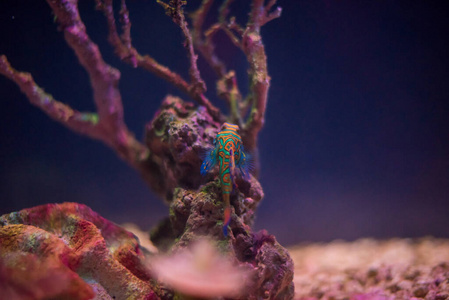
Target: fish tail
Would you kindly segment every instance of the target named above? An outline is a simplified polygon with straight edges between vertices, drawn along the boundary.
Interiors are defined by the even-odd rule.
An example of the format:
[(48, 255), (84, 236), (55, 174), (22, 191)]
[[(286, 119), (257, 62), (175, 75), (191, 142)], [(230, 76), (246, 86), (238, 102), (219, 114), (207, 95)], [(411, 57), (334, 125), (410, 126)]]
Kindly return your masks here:
[(223, 194), (225, 205), (224, 212), (223, 227), (223, 231), (225, 238), (228, 234), (228, 227), (230, 223), (231, 219), (231, 211), (229, 198), (229, 194)]
[(230, 206), (226, 207), (225, 206), (224, 215), (224, 220), (223, 231), (225, 238), (228, 234), (228, 227), (230, 223), (231, 219), (231, 211)]

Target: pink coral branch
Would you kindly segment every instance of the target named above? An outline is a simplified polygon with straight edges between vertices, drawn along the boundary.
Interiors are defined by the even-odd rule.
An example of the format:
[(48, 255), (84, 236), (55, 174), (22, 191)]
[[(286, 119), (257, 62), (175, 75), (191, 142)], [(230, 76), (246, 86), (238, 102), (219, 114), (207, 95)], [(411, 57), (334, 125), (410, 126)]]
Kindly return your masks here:
[(268, 4), (265, 7), (265, 15), (263, 19), (262, 24), (263, 25), (268, 22), (276, 18), (279, 18), (281, 15), (282, 9), (281, 7), (277, 7), (273, 12), (270, 12), (270, 11), (274, 5), (275, 5), (277, 0), (270, 0)]
[(189, 84), (178, 74), (172, 71), (167, 67), (160, 64), (149, 55), (141, 55), (131, 44), (130, 30), (131, 24), (129, 20), (129, 15), (125, 1), (122, 1), (122, 6), (120, 11), (122, 23), (123, 34), (120, 37), (117, 31), (116, 22), (113, 10), (113, 0), (96, 0), (97, 8), (101, 10), (107, 19), (109, 35), (108, 36), (108, 40), (114, 48), (116, 54), (121, 59), (134, 67), (140, 67), (169, 82), (182, 91), (188, 94), (189, 92)]
[(225, 0), (219, 10), (219, 21), (222, 29), (229, 38), (230, 40), (237, 48), (242, 49), (241, 44), (241, 38), (244, 34), (244, 30), (241, 26), (237, 24), (234, 17), (230, 18), (229, 22), (226, 21), (228, 15), (230, 10), (229, 6), (231, 5), (234, 0)]
[(230, 8), (229, 8), (232, 3), (235, 0), (224, 0), (222, 4), (219, 9), (219, 21), (221, 24), (225, 23), (228, 13), (229, 15)]
[(115, 139), (108, 134), (104, 121), (100, 120), (97, 113), (87, 112), (81, 112), (71, 108), (70, 106), (56, 100), (37, 85), (29, 73), (17, 71), (10, 64), (5, 55), (0, 55), (0, 74), (16, 83), (32, 104), (38, 107), (50, 117), (64, 125), (75, 132), (96, 139), (100, 140), (107, 144), (117, 151), (120, 156), (134, 166), (138, 163), (138, 158), (146, 156), (147, 151), (145, 147), (134, 139), (134, 138), (124, 127), (121, 133), (122, 137), (126, 141), (125, 145), (117, 143)]
[(44, 90), (37, 85), (29, 73), (20, 72), (12, 68), (6, 56), (2, 55), (0, 58), (0, 73), (17, 84), (21, 90), (29, 99), (30, 103), (38, 107), (53, 119), (63, 124), (72, 130), (76, 132), (96, 139), (100, 139), (101, 135), (98, 125), (98, 115), (93, 113), (84, 113), (73, 109), (69, 106), (62, 103), (54, 99), (51, 95), (44, 92)]
[(97, 108), (99, 119), (98, 126), (102, 129), (101, 139), (118, 153), (122, 158), (133, 166), (138, 167), (142, 159), (148, 155), (148, 151), (142, 144), (137, 141), (127, 128), (124, 122), (122, 101), (118, 86), (120, 75), (119, 71), (104, 62), (97, 45), (88, 37), (84, 24), (80, 18), (77, 6), (77, 0), (46, 0), (49, 4), (56, 16), (61, 28), (64, 32), (64, 36), (68, 45), (73, 49), (80, 63), (85, 69), (89, 75), (93, 92), (94, 100)]
[(61, 1), (49, 0), (47, 1), (53, 10), (62, 30), (64, 31), (64, 36), (68, 44), (74, 51), (79, 61), (87, 72), (90, 78), (94, 95), (94, 100), (98, 111), (99, 117), (103, 123), (107, 121), (111, 131), (117, 131), (117, 129), (123, 127), (123, 112), (120, 94), (117, 88), (120, 75), (119, 71), (106, 64), (102, 58), (97, 45), (91, 41), (87, 33), (84, 25), (80, 18), (77, 7), (77, 1), (73, 0)]
[[(219, 10), (219, 21), (211, 26), (203, 32), (202, 27), (205, 19), (213, 3), (213, 0), (203, 0), (201, 5), (191, 16), (193, 26), (192, 33), (195, 49), (196, 47), (216, 73), (219, 78), (223, 79), (227, 72), (224, 64), (218, 57), (215, 52), (215, 46), (212, 40), (213, 37), (218, 31), (223, 30), (227, 31), (226, 17), (229, 12), (229, 6), (233, 0), (228, 0), (224, 1)], [(236, 46), (240, 47), (237, 42)]]
[(190, 67), (189, 72), (191, 83), (191, 89), (194, 95), (198, 95), (203, 94), (206, 90), (206, 86), (203, 80), (200, 75), (197, 65), (197, 56), (194, 50), (192, 36), (188, 27), (187, 21), (186, 21), (184, 16), (183, 7), (186, 3), (186, 1), (178, 0), (172, 0), (167, 4), (161, 0), (156, 1), (163, 6), (167, 13), (172, 19), (181, 29), (184, 35), (185, 39), (185, 47), (187, 50), (188, 57), (190, 61)]
[(124, 122), (122, 102), (118, 86), (120, 75), (119, 71), (113, 68), (104, 62), (96, 44), (92, 42), (88, 36), (84, 25), (79, 16), (76, 0), (47, 0), (48, 3), (53, 10), (68, 44), (74, 51), (79, 61), (89, 75), (93, 92), (94, 99), (97, 109), (97, 113), (83, 113), (73, 109), (67, 105), (55, 100), (52, 96), (44, 92), (34, 81), (30, 74), (17, 71), (11, 67), (5, 56), (1, 56), (0, 63), (0, 73), (15, 82), (27, 96), (30, 102), (40, 108), (52, 118), (60, 122), (74, 131), (102, 141), (115, 150), (120, 157), (137, 169), (141, 170), (142, 160), (148, 156), (148, 149), (134, 138), (133, 134), (128, 130)]
[(238, 87), (236, 75), (234, 71), (229, 71), (229, 72), (222, 77), (222, 78), (217, 81), (217, 92), (219, 96), (227, 100), (230, 107), (231, 113), (231, 122), (242, 126), (242, 121), (241, 117), (243, 114), (240, 106), (242, 98), (241, 94)]
[(269, 21), (280, 16), (281, 9), (279, 7), (274, 14), (269, 14), (269, 9), (274, 5), (276, 1), (271, 0), (265, 8), (264, 4), (264, 0), (253, 0), (249, 19), (242, 40), (242, 47), (249, 63), (249, 68), (248, 72), (250, 79), (251, 98), (252, 106), (249, 117), (245, 125), (243, 134), (249, 150), (256, 148), (258, 131), (260, 131), (264, 123), (268, 91), (270, 84), (270, 78), (268, 74), (266, 56), (260, 33), (260, 28)]
[[(237, 29), (241, 29), (235, 22), (235, 18), (231, 18), (230, 22), (221, 26), (221, 28), (225, 33), (228, 37), (230, 41), (234, 44), (234, 46), (242, 50), (243, 50), (242, 47), (241, 37), (240, 37), (233, 32), (236, 31), (240, 33), (240, 30), (234, 30)], [(243, 36), (243, 33), (240, 35)]]
[(236, 75), (234, 71), (227, 72), (225, 64), (219, 59), (215, 52), (215, 46), (213, 42), (213, 37), (219, 30), (227, 30), (224, 24), (227, 15), (229, 11), (229, 6), (232, 0), (226, 0), (221, 6), (219, 10), (219, 22), (212, 25), (203, 33), (202, 27), (205, 19), (213, 3), (213, 0), (203, 0), (202, 4), (191, 16), (193, 25), (192, 34), (192, 38), (195, 46), (211, 67), (215, 72), (219, 78), (217, 82), (217, 90), (218, 96), (224, 99), (229, 105), (231, 112), (230, 121), (239, 125), (242, 125), (241, 116), (239, 106), (242, 97), (238, 88), (237, 83)]
[(191, 17), (192, 21), (192, 36), (194, 45), (209, 64), (218, 76), (221, 77), (226, 74), (226, 68), (223, 62), (219, 59), (215, 53), (215, 46), (212, 41), (212, 37), (220, 28), (220, 24), (215, 24), (215, 26), (212, 26), (205, 35), (206, 39), (203, 38), (203, 34), (202, 27), (205, 19), (213, 3), (213, 0), (203, 0), (201, 6), (193, 13)]
[(107, 20), (109, 33), (108, 35), (108, 39), (112, 46), (114, 47), (115, 53), (121, 59), (132, 65), (133, 67), (137, 67), (137, 51), (132, 47), (131, 42), (131, 38), (130, 33), (131, 23), (129, 19), (126, 3), (123, 0), (120, 12), (122, 23), (122, 30), (123, 32), (121, 36), (118, 35), (113, 9), (112, 0), (96, 0), (96, 9), (101, 10), (105, 16)]
[[(132, 46), (130, 32), (131, 24), (128, 11), (125, 0), (121, 0), (121, 8), (120, 12), (122, 27), (122, 35), (118, 35), (113, 9), (113, 0), (96, 0), (97, 9), (101, 10), (107, 19), (109, 35), (108, 40), (114, 48), (116, 54), (121, 59), (134, 67), (139, 67), (148, 71), (165, 80), (189, 96), (207, 109), (210, 114), (217, 120), (222, 120), (221, 112), (210, 102), (204, 94), (205, 90), (205, 85), (199, 74), (196, 63), (197, 56), (193, 53), (193, 48), (189, 46), (189, 56), (191, 64), (190, 70), (191, 84), (187, 82), (178, 74), (167, 67), (157, 62), (154, 58), (149, 55), (142, 55)], [(187, 45), (189, 45), (188, 32), (187, 25), (185, 24), (187, 31)], [(162, 2), (163, 5), (169, 6)], [(190, 45), (192, 43), (190, 37)], [(185, 35), (186, 31), (183, 29)]]
[[(269, 0), (265, 6), (263, 0), (253, 0), (248, 22), (245, 29), (237, 24), (234, 17), (227, 20), (232, 0), (225, 0), (219, 10), (218, 22), (204, 31), (204, 38), (201, 27), (213, 1), (209, 0), (203, 0), (202, 6), (193, 14), (193, 35), (196, 46), (218, 75), (217, 88), (218, 94), (227, 101), (231, 109), (231, 120), (242, 126), (242, 119), (251, 105), (251, 110), (243, 129), (242, 136), (249, 151), (255, 150), (257, 143), (257, 136), (263, 125), (266, 107), (270, 78), (268, 74), (266, 58), (264, 47), (260, 33), (260, 28), (268, 22), (280, 16), (281, 8), (276, 8), (272, 13), (271, 11), (277, 0)], [(219, 60), (214, 52), (212, 37), (221, 29), (235, 46), (243, 51), (249, 64), (250, 94), (243, 100), (236, 83), (236, 74), (232, 71), (227, 73), (223, 63)]]

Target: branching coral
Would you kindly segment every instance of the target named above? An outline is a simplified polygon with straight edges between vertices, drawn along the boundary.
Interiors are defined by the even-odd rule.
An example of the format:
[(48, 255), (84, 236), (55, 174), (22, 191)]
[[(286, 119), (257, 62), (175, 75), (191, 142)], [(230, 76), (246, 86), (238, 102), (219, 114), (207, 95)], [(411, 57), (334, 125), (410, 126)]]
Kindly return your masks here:
[[(153, 232), (153, 239), (161, 249), (166, 245), (181, 248), (204, 235), (223, 240), (220, 228), (222, 204), (218, 185), (211, 176), (205, 179), (200, 176), (201, 152), (210, 145), (222, 123), (226, 121), (238, 124), (245, 148), (253, 153), (257, 151), (257, 137), (264, 123), (270, 78), (267, 69), (267, 61), (260, 31), (263, 25), (280, 16), (281, 8), (272, 9), (277, 1), (252, 0), (248, 21), (244, 26), (238, 24), (233, 16), (229, 18), (232, 0), (224, 0), (219, 9), (218, 20), (206, 28), (205, 21), (213, 4), (214, 0), (203, 0), (199, 7), (191, 15), (191, 27), (183, 10), (187, 3), (181, 0), (157, 1), (182, 32), (187, 56), (190, 63), (188, 80), (147, 54), (143, 55), (132, 45), (130, 13), (124, 0), (120, 2), (119, 18), (120, 31), (117, 25), (113, 0), (95, 0), (96, 8), (103, 13), (107, 22), (108, 39), (118, 57), (135, 68), (143, 68), (171, 84), (196, 102), (198, 107), (173, 96), (167, 96), (152, 121), (146, 125), (145, 141), (139, 142), (126, 126), (119, 84), (120, 72), (105, 62), (98, 47), (90, 38), (79, 13), (77, 0), (47, 0), (53, 12), (67, 43), (89, 75), (97, 112), (81, 112), (55, 99), (38, 86), (30, 74), (15, 70), (4, 55), (0, 55), (0, 73), (16, 83), (32, 104), (38, 107), (52, 118), (76, 132), (101, 141), (114, 150), (120, 157), (141, 174), (143, 178), (170, 206), (170, 219)], [(263, 195), (260, 185), (252, 175), (237, 182), (238, 190), (230, 199), (232, 224), (229, 239), (225, 239), (222, 250), (231, 252), (239, 262), (251, 265), (256, 270), (253, 288), (248, 297), (253, 300), (259, 297), (286, 299), (293, 295), (291, 259), (286, 251), (268, 234), (253, 234), (250, 227), (254, 218), (254, 212)], [(232, 43), (244, 53), (248, 63), (248, 77), (250, 85), (248, 95), (242, 95), (238, 86), (236, 72), (228, 69), (215, 50), (214, 37), (218, 32), (223, 32)], [(197, 64), (198, 52), (216, 73), (216, 92), (228, 105), (230, 113), (228, 117), (206, 97), (206, 86)], [(161, 235), (165, 237), (164, 242), (159, 243)]]
[[(226, 119), (240, 125), (246, 148), (251, 151), (256, 147), (257, 135), (263, 125), (270, 78), (268, 74), (265, 52), (260, 33), (260, 29), (264, 24), (280, 15), (280, 7), (270, 13), (276, 1), (271, 0), (266, 6), (263, 0), (253, 0), (249, 19), (245, 27), (238, 25), (232, 17), (228, 19), (230, 1), (224, 1), (221, 7), (218, 22), (203, 30), (204, 21), (214, 0), (204, 0), (199, 8), (192, 15), (192, 28), (188, 28), (183, 9), (185, 1), (170, 1), (168, 4), (158, 0), (170, 16), (181, 28), (185, 38), (185, 44), (190, 62), (190, 83), (175, 72), (162, 65), (149, 55), (142, 55), (132, 46), (130, 17), (125, 1), (121, 0), (120, 19), (122, 34), (118, 33), (112, 0), (96, 0), (97, 9), (103, 12), (107, 20), (109, 33), (108, 39), (117, 54), (124, 62), (151, 72), (170, 83), (206, 108), (215, 121), (221, 122)], [(87, 72), (92, 84), (93, 96), (97, 109), (96, 113), (80, 112), (56, 100), (35, 83), (31, 75), (14, 69), (8, 61), (5, 55), (0, 55), (0, 73), (15, 82), (26, 95), (32, 104), (36, 105), (51, 117), (74, 131), (102, 141), (117, 152), (119, 156), (144, 175), (145, 179), (151, 181), (153, 170), (148, 170), (149, 149), (136, 140), (124, 122), (122, 100), (118, 86), (120, 72), (105, 62), (98, 47), (90, 38), (80, 17), (77, 6), (77, 0), (47, 0), (53, 11), (68, 45), (72, 48), (81, 64)], [(225, 64), (219, 59), (214, 50), (213, 37), (220, 30), (226, 33), (234, 44), (244, 52), (248, 61), (251, 87), (249, 95), (242, 97), (237, 86), (235, 72), (226, 70)], [(231, 114), (228, 119), (210, 101), (205, 95), (206, 87), (197, 66), (197, 55), (195, 50), (199, 51), (217, 74), (218, 95), (229, 104)], [(249, 108), (250, 113), (245, 123), (243, 117)]]

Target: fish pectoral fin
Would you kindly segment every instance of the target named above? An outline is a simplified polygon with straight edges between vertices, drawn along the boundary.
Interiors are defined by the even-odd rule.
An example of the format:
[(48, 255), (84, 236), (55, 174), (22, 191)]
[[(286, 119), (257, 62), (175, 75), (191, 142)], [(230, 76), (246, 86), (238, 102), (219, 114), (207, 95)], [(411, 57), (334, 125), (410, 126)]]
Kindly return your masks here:
[(216, 164), (215, 149), (211, 149), (205, 156), (203, 162), (201, 166), (201, 170), (200, 171), (201, 175), (206, 175)]

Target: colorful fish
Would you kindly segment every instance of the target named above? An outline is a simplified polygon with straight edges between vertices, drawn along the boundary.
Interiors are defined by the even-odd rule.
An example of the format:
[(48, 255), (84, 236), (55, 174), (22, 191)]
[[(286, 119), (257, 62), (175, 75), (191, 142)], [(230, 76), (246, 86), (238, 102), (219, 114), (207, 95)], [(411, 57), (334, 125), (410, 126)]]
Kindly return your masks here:
[(222, 192), (223, 201), (225, 205), (224, 212), (224, 219), (223, 232), (226, 237), (228, 233), (227, 232), (231, 217), (230, 200), (230, 195), (236, 185), (235, 181), (237, 168), (240, 172), (240, 175), (246, 178), (249, 178), (248, 167), (248, 156), (245, 152), (241, 138), (238, 132), (239, 127), (236, 125), (228, 123), (224, 123), (220, 131), (214, 140), (214, 148), (208, 152), (201, 166), (201, 174), (204, 175), (211, 171), (218, 163), (219, 169), (219, 175)]

